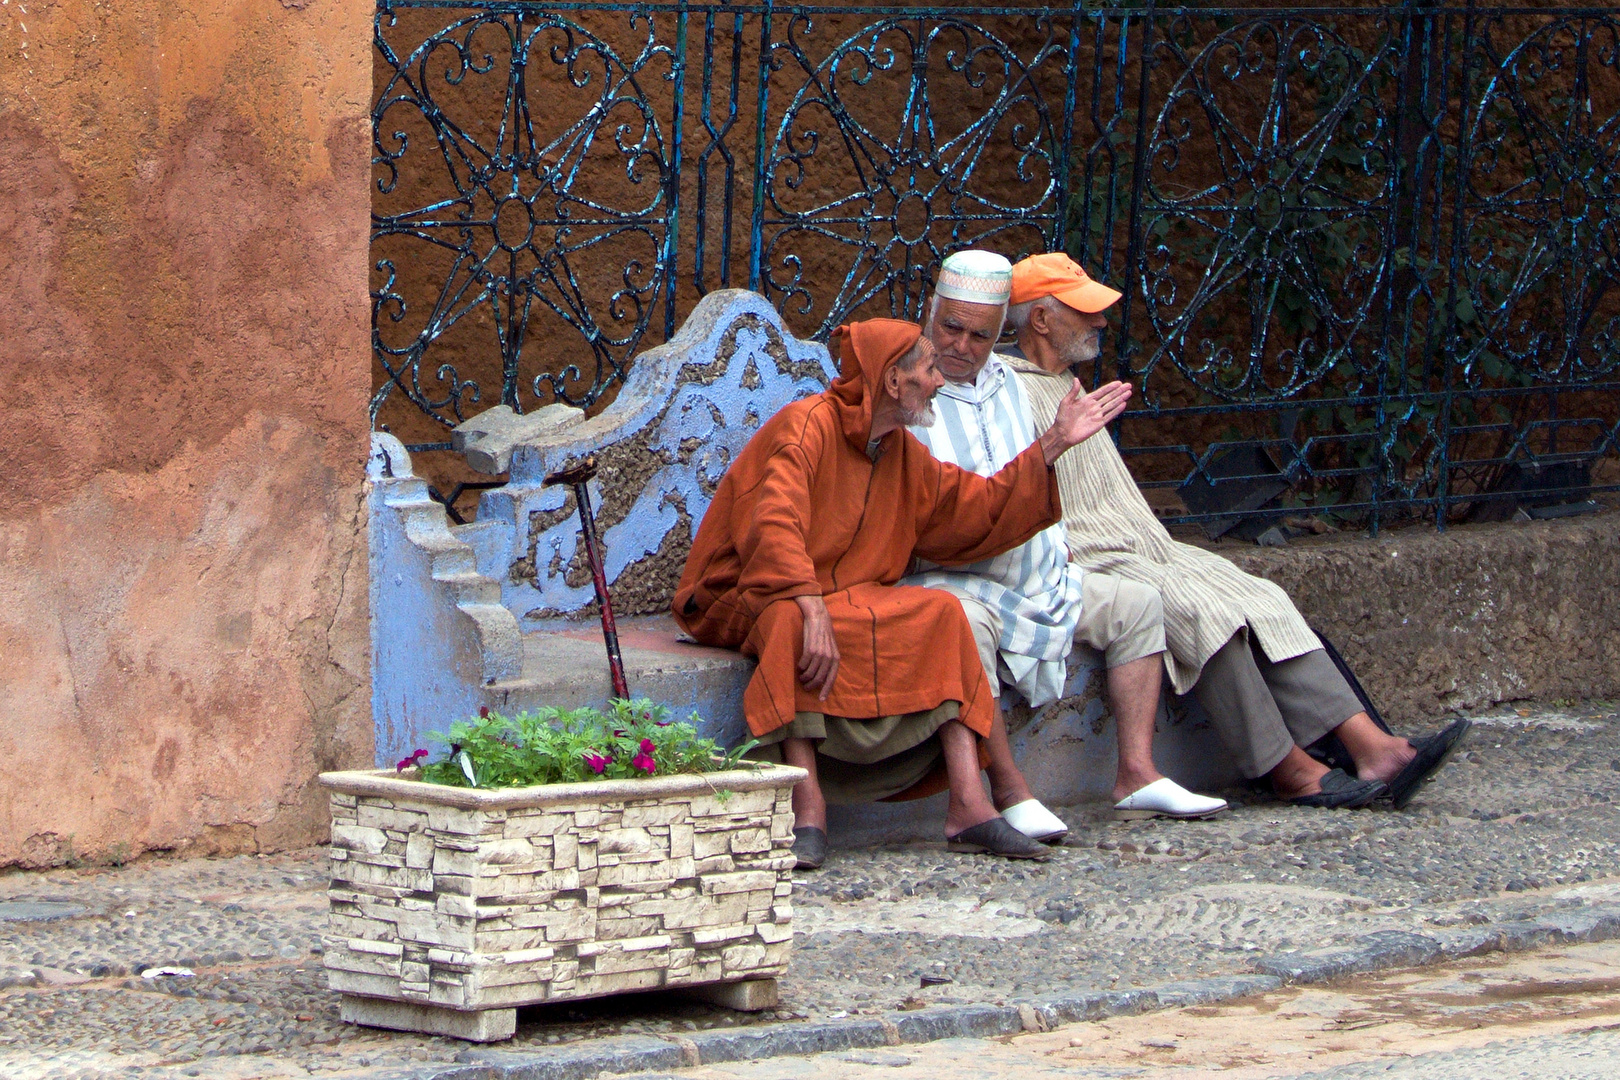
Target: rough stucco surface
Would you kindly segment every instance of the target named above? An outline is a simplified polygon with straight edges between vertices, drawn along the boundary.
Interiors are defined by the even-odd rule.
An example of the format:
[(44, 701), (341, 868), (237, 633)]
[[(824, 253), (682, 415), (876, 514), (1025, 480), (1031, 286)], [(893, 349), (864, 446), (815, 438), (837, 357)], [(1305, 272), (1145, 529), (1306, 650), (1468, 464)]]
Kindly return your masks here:
[(312, 779), (319, 770), (370, 763), (362, 484), (369, 371), (366, 282), (370, 0), (166, 0), (10, 2), (0, 12), (0, 450), (7, 496), (0, 508), (0, 865), (34, 866), (159, 849), (264, 849), (313, 841), (325, 828), (324, 803)]
[(1285, 549), (1242, 549), (1231, 543), (1214, 548), (1246, 570), (1271, 579), (1288, 591), (1302, 612), (1336, 643), (1378, 706), (1391, 722), (1426, 724), (1445, 711), (1526, 698), (1620, 697), (1620, 605), (1615, 604), (1615, 586), (1620, 580), (1620, 512), (1554, 521), (1456, 527), (1442, 534), (1427, 528), (1404, 529), (1374, 538), (1340, 535), (1295, 542)]

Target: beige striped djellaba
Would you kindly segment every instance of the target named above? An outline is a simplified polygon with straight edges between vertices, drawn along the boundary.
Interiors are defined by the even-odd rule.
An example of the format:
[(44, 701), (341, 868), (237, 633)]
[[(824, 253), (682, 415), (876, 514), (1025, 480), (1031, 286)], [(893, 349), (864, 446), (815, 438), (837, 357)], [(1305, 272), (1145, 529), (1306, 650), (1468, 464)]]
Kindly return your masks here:
[[(1145, 500), (1112, 440), (1104, 431), (1066, 452), (1056, 464), (1071, 559), (1088, 571), (1104, 572), (1157, 587), (1162, 597), (1167, 644), (1166, 668), (1176, 694), (1186, 694), (1197, 680), (1206, 661), (1246, 624), (1269, 659), (1276, 663), (1321, 648), (1321, 644), (1285, 592), (1275, 584), (1246, 573), (1221, 556), (1172, 539)], [(1068, 371), (1056, 376), (1020, 358), (1003, 357), (1017, 373), (1028, 395), (1037, 432), (1052, 424), (1058, 404), (1075, 379)]]

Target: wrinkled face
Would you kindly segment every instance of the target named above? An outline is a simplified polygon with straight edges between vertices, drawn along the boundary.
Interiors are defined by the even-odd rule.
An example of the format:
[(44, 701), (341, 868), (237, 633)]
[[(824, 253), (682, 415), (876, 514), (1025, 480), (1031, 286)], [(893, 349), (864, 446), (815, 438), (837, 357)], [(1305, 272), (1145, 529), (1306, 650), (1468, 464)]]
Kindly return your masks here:
[(944, 383), (944, 378), (936, 366), (935, 351), (927, 338), (922, 338), (919, 343), (924, 353), (908, 372), (895, 365), (885, 373), (888, 388), (899, 404), (902, 424), (906, 426), (931, 427), (936, 419), (931, 403), (932, 398)]
[(972, 383), (987, 361), (999, 335), (1005, 312), (1005, 306), (977, 304), (949, 298), (937, 298), (925, 333), (934, 347), (936, 364), (943, 377), (954, 383)]
[(1077, 311), (1058, 301), (1048, 307), (1049, 336), (1060, 359), (1065, 366), (1072, 367), (1095, 360), (1101, 352), (1101, 332), (1107, 325), (1106, 313), (1088, 313)]

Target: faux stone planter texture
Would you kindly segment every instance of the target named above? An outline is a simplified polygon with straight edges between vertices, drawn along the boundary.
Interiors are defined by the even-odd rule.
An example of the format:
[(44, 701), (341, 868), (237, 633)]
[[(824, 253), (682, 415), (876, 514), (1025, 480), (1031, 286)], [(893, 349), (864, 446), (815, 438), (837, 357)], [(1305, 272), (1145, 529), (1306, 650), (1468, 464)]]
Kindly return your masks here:
[(786, 969), (791, 942), (792, 787), (805, 773), (785, 765), (727, 772), (487, 791), (426, 784), (379, 770), (323, 773), (331, 804), (330, 928), (324, 960), (331, 989), (344, 995), (343, 1017), (357, 1022), (487, 1041), (511, 1036), (518, 1005), (586, 998), (646, 989), (741, 984), (716, 998), (741, 1008), (774, 1005), (774, 979)]

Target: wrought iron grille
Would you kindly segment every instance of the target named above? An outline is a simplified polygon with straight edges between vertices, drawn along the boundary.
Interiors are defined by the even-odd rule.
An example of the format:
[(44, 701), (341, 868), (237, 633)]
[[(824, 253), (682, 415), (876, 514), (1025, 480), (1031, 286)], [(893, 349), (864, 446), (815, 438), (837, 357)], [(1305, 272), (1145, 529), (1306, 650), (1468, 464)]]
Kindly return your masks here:
[[(446, 429), (498, 400), (523, 411), (556, 399), (588, 407), (613, 390), (638, 351), (662, 341), (707, 290), (742, 285), (767, 295), (801, 335), (823, 337), (848, 317), (919, 314), (939, 260), (956, 249), (987, 246), (1011, 257), (1060, 246), (1125, 292), (1097, 378), (1126, 376), (1142, 394), (1115, 434), (1145, 489), (1252, 489), (1263, 473), (1287, 491), (1262, 513), (1326, 512), (1362, 526), (1425, 516), (1438, 523), (1620, 490), (1620, 17), (1613, 8), (1503, 8), (1470, 4), (1361, 7), (912, 7), (379, 0), (375, 21), (373, 256), (374, 419), (421, 449), (443, 449)], [(1221, 507), (1172, 505), (1172, 521), (1219, 517)]]

